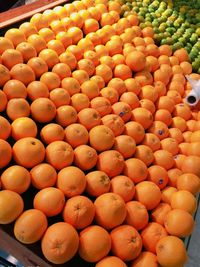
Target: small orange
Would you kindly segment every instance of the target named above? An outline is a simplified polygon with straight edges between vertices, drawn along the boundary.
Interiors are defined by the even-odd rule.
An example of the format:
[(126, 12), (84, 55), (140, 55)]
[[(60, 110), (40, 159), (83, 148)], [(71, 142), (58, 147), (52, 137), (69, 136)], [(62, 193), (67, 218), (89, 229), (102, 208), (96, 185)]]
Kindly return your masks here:
[(7, 50), (3, 52), (1, 56), (2, 64), (9, 69), (10, 69), (15, 65), (21, 63), (23, 63), (23, 57), (21, 53), (21, 52), (16, 49), (7, 49)]
[(71, 104), (75, 109), (78, 112), (86, 108), (89, 108), (90, 104), (90, 101), (87, 95), (80, 93), (76, 93), (71, 96)]
[(38, 78), (44, 73), (48, 71), (48, 67), (45, 61), (41, 58), (37, 57), (34, 57), (28, 60), (27, 65), (31, 67), (35, 74), (36, 78)]
[(3, 91), (6, 95), (7, 99), (9, 100), (13, 98), (25, 98), (27, 97), (27, 93), (26, 86), (20, 81), (13, 79), (12, 79), (5, 83), (5, 85), (3, 87)]
[(114, 77), (119, 78), (123, 80), (125, 80), (131, 78), (132, 78), (132, 72), (130, 67), (124, 64), (117, 64), (119, 65), (115, 66), (114, 71), (113, 70)]
[(111, 80), (113, 76), (112, 69), (106, 65), (105, 64), (101, 64), (97, 66), (95, 71), (95, 75), (101, 76), (104, 80), (106, 84), (107, 83)]
[(48, 71), (50, 72), (46, 72), (41, 75), (40, 80), (43, 83), (48, 87), (49, 91), (50, 91), (56, 88), (59, 88), (60, 84), (61, 81), (59, 76), (56, 73), (52, 72)]
[(63, 141), (65, 136), (64, 129), (59, 125), (54, 123), (50, 123), (48, 124), (42, 128), (40, 132), (40, 136), (43, 142), (47, 144), (49, 144), (55, 141)]
[(23, 42), (27, 41), (26, 40), (25, 36), (23, 32), (16, 28), (12, 28), (8, 30), (7, 30), (4, 36), (4, 37), (8, 39), (13, 43), (14, 47), (16, 47), (19, 43)]
[(155, 151), (154, 154), (154, 162), (155, 164), (165, 168), (167, 170), (173, 167), (175, 163), (173, 156), (171, 153), (165, 150), (160, 150), (162, 149)]
[(38, 34), (33, 34), (31, 35), (27, 38), (27, 42), (33, 45), (33, 46), (36, 50), (37, 54), (38, 53), (44, 49), (46, 48), (46, 43), (43, 37), (42, 37)]
[(34, 81), (30, 83), (29, 84), (27, 87), (27, 92), (28, 98), (32, 101), (33, 101), (38, 98), (42, 97), (44, 98), (48, 98), (49, 96), (49, 90), (45, 83), (44, 83), (40, 81)]

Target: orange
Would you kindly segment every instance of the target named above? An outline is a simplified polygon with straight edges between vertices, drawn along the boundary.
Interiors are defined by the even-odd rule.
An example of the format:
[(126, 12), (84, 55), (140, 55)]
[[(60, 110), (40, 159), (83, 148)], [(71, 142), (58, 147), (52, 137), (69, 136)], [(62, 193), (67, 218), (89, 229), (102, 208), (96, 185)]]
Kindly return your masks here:
[(12, 137), (16, 140), (18, 140), (25, 137), (36, 137), (38, 131), (36, 123), (30, 118), (26, 117), (21, 117), (14, 120), (11, 125), (12, 129)]
[(169, 129), (169, 137), (170, 137), (176, 140), (179, 145), (182, 141), (183, 143), (183, 135), (180, 129), (176, 128), (173, 128), (173, 127)]
[(132, 157), (135, 152), (136, 148), (136, 144), (134, 139), (130, 136), (126, 135), (120, 135), (115, 138), (115, 140), (113, 148), (121, 153), (124, 158), (128, 158)]
[(124, 133), (130, 136), (135, 140), (136, 144), (137, 144), (141, 143), (145, 136), (145, 131), (143, 126), (139, 123), (134, 121), (131, 121), (125, 124), (125, 128)]
[(74, 27), (69, 28), (67, 32), (72, 40), (72, 44), (76, 44), (83, 38), (83, 34), (82, 30), (77, 27), (74, 26)]
[(150, 133), (146, 133), (144, 138), (142, 142), (142, 144), (147, 146), (151, 148), (153, 152), (159, 149), (160, 147), (160, 139), (154, 134)]
[(131, 78), (132, 78), (132, 72), (130, 67), (124, 64), (117, 64), (119, 65), (115, 66), (114, 71), (113, 70), (114, 77), (119, 78), (123, 80), (125, 80)]
[(187, 62), (189, 61), (189, 57), (187, 52), (184, 48), (180, 48), (182, 49), (179, 49), (174, 52), (174, 56), (177, 57), (180, 63), (184, 61), (188, 61)]
[(160, 69), (157, 69), (154, 73), (154, 80), (155, 82), (160, 81), (164, 83), (166, 86), (169, 82), (169, 75), (168, 77), (167, 73)]
[[(124, 174), (130, 178), (134, 183), (138, 183), (143, 181), (147, 178), (148, 172), (147, 168), (143, 161), (142, 161), (139, 159), (133, 158), (131, 158), (125, 161), (125, 166), (123, 172)], [(134, 169), (134, 173), (133, 171)]]
[(153, 72), (159, 68), (159, 63), (157, 58), (153, 56), (147, 56), (146, 59), (146, 63), (149, 63), (150, 65), (150, 71)]
[(126, 209), (124, 200), (118, 194), (112, 193), (106, 193), (96, 198), (96, 199), (94, 203), (96, 212), (95, 215), (95, 219), (98, 224), (106, 229), (111, 229), (121, 224), (124, 220), (126, 216)]
[(199, 192), (200, 188), (200, 184), (199, 177), (194, 174), (190, 173), (185, 173), (178, 176), (177, 181), (177, 186), (178, 190), (186, 190), (192, 193), (193, 194), (197, 194)]
[(136, 148), (135, 152), (134, 157), (141, 160), (145, 163), (145, 165), (149, 166), (153, 161), (154, 159), (153, 151), (148, 146), (144, 145), (138, 145)]
[(120, 100), (121, 101), (125, 103), (129, 104), (129, 105), (131, 108), (132, 109), (139, 107), (140, 103), (138, 98), (136, 94), (132, 92), (125, 92), (121, 95)]
[(161, 192), (159, 188), (155, 183), (148, 181), (143, 181), (139, 183), (138, 183), (135, 188), (136, 188), (135, 195), (135, 199), (143, 204), (148, 209), (146, 210), (150, 210), (154, 208), (160, 203), (161, 197)]
[(100, 63), (103, 64), (108, 65), (113, 71), (113, 69), (115, 66), (115, 64), (112, 58), (113, 57), (108, 56), (104, 56), (100, 58)]
[[(54, 33), (55, 34), (60, 33), (58, 32), (64, 31), (66, 30), (65, 26), (62, 22), (61, 20), (55, 19), (57, 20), (53, 20), (50, 24), (50, 27)], [(70, 17), (71, 19), (71, 16)]]
[(101, 76), (97, 75), (93, 75), (90, 79), (96, 82), (100, 90), (101, 89), (105, 87), (105, 82), (103, 78)]
[(79, 46), (83, 51), (84, 52), (88, 51), (89, 50), (94, 50), (94, 46), (92, 42), (92, 41), (87, 38), (83, 38), (78, 42), (77, 46), (78, 44), (78, 48)]
[(59, 170), (68, 166), (73, 162), (74, 157), (74, 153), (72, 147), (67, 143), (63, 141), (53, 141), (52, 143), (48, 144), (48, 146), (46, 148), (46, 161), (56, 169)]
[(140, 95), (139, 94), (141, 90), (141, 87), (139, 83), (138, 83), (136, 79), (132, 78), (128, 78), (130, 79), (127, 79), (124, 81), (128, 92), (132, 92), (136, 94), (136, 95)]
[(76, 68), (77, 62), (76, 57), (70, 52), (67, 51), (59, 55), (59, 59), (61, 63), (63, 63), (67, 64), (70, 68), (72, 70), (74, 70)]
[(118, 151), (114, 150), (107, 150), (109, 151), (104, 151), (99, 154), (97, 165), (97, 169), (101, 171), (104, 171), (109, 177), (113, 177), (118, 175), (122, 173), (124, 166), (124, 159), (123, 157)]
[(44, 39), (47, 44), (50, 40), (51, 40), (55, 39), (55, 35), (53, 31), (49, 28), (41, 28), (38, 33), (39, 35), (40, 36)]
[[(72, 197), (80, 194), (85, 190), (86, 182), (85, 174), (78, 168), (73, 166), (69, 166), (64, 168), (58, 173), (57, 186), (67, 197)], [(65, 179), (66, 177), (70, 177), (72, 174), (74, 178), (73, 180)]]
[(148, 212), (145, 206), (141, 203), (137, 201), (130, 201), (126, 203), (126, 209), (127, 213), (126, 216), (125, 223), (132, 226), (137, 230), (140, 230), (144, 228), (148, 223), (149, 217)]
[(179, 150), (178, 144), (176, 140), (172, 138), (166, 138), (162, 140), (161, 141), (161, 147), (162, 149), (170, 152), (170, 154), (171, 152), (173, 156), (177, 154), (178, 154)]
[(179, 209), (184, 210), (192, 214), (196, 211), (197, 206), (197, 202), (196, 199), (191, 192), (189, 192), (186, 190), (179, 190), (179, 191), (174, 193), (172, 196), (171, 201), (171, 205), (172, 209)]
[(49, 98), (49, 92), (48, 88), (45, 84), (45, 83), (38, 81), (34, 81), (28, 84), (30, 85), (27, 86), (27, 90), (28, 98), (32, 101), (36, 100), (38, 98)]
[(115, 176), (111, 181), (111, 186), (110, 191), (121, 196), (124, 200), (126, 202), (132, 200), (135, 193), (135, 189), (133, 181), (128, 177), (126, 176), (121, 175), (119, 176)]
[(30, 61), (27, 62), (27, 66), (28, 65), (31, 67), (35, 74), (36, 78), (38, 78), (44, 73), (48, 71), (48, 67), (45, 61), (42, 59), (38, 57), (34, 57), (28, 60)]
[(16, 141), (13, 147), (13, 157), (16, 163), (22, 166), (27, 168), (31, 168), (35, 166), (43, 161), (45, 156), (45, 150), (44, 146), (40, 140), (32, 137), (25, 137)]
[(174, 160), (173, 155), (169, 152), (165, 150), (158, 150), (154, 152), (154, 163), (160, 166), (165, 168), (167, 170), (173, 167), (174, 163), (175, 163)]
[(97, 197), (105, 193), (108, 193), (110, 189), (111, 183), (110, 185), (110, 180), (108, 176), (105, 172), (99, 171), (91, 171), (93, 172), (89, 172), (86, 176), (86, 192), (91, 196)]
[(23, 32), (16, 28), (12, 28), (8, 30), (7, 30), (4, 36), (4, 37), (8, 39), (13, 43), (14, 47), (16, 47), (19, 43), (24, 42), (26, 41), (25, 34), (24, 36)]
[(30, 175), (30, 173), (24, 167), (16, 165), (13, 165), (5, 170), (2, 174), (1, 177), (2, 188), (4, 189), (13, 191), (19, 194), (21, 194), (23, 193), (29, 188), (31, 180)]
[(12, 79), (5, 83), (5, 85), (3, 87), (3, 91), (6, 95), (7, 99), (9, 100), (13, 98), (26, 98), (27, 96), (27, 89), (25, 85), (20, 81), (13, 79)]
[(148, 168), (148, 180), (153, 182), (161, 189), (162, 189), (167, 185), (168, 181), (169, 180), (167, 171), (162, 167), (157, 165), (154, 165)]
[(97, 153), (95, 149), (87, 145), (80, 145), (74, 149), (74, 162), (75, 166), (79, 167), (81, 170), (85, 171), (91, 169), (96, 165), (98, 156), (97, 157)]
[(55, 118), (56, 114), (56, 107), (52, 101), (50, 99), (46, 98), (38, 98), (32, 102), (31, 107), (31, 114), (35, 121), (43, 123), (48, 122), (49, 122)]
[(55, 64), (59, 63), (59, 58), (57, 53), (53, 50), (48, 48), (49, 49), (44, 49), (39, 53), (39, 57), (43, 59), (47, 64), (49, 68), (52, 68)]
[(67, 91), (70, 95), (71, 96), (75, 94), (80, 92), (80, 85), (79, 83), (75, 78), (71, 77), (67, 77), (63, 79), (62, 80), (61, 84), (64, 89), (67, 90)]
[(14, 49), (14, 45), (13, 45), (12, 41), (5, 37), (0, 37), (0, 54), (1, 54), (8, 49)]
[(118, 136), (122, 134), (124, 130), (124, 122), (120, 116), (113, 114), (109, 114), (105, 116), (102, 119), (102, 123), (110, 128), (113, 132), (115, 136)]
[(89, 77), (90, 77), (94, 74), (95, 70), (95, 66), (93, 62), (89, 59), (83, 59), (79, 60), (79, 61), (77, 65), (77, 67), (79, 70), (83, 70), (87, 72)]
[(159, 109), (155, 112), (154, 116), (154, 120), (156, 121), (160, 121), (164, 123), (168, 126), (170, 126), (170, 125), (172, 122), (172, 118), (171, 114), (168, 110), (164, 109)]
[(9, 118), (13, 121), (18, 118), (23, 117), (28, 117), (30, 114), (30, 107), (28, 102), (23, 98), (14, 98), (10, 100), (9, 99), (7, 106), (6, 112)]
[(180, 116), (176, 116), (172, 118), (172, 122), (171, 126), (177, 128), (181, 130), (181, 132), (183, 132), (187, 129), (187, 125), (185, 120), (181, 117)]
[(167, 267), (172, 266), (182, 266), (186, 263), (187, 259), (187, 254), (185, 246), (182, 240), (174, 236), (169, 236), (162, 238), (157, 244), (156, 249), (157, 259), (159, 264)]
[(55, 88), (57, 89), (53, 89), (50, 93), (50, 100), (53, 102), (56, 107), (57, 108), (64, 105), (68, 105), (70, 102), (70, 96), (68, 92), (63, 88)]
[(57, 40), (50, 40), (47, 44), (47, 48), (53, 50), (59, 55), (63, 53), (64, 51), (65, 53), (65, 48), (61, 41)]
[[(19, 51), (15, 49), (7, 49), (7, 50), (3, 52), (1, 57), (2, 63), (3, 65), (9, 69), (10, 69), (15, 65), (19, 63), (23, 63), (23, 57), (20, 51)], [(36, 56), (36, 55), (37, 54), (33, 55)]]
[(125, 122), (129, 121), (129, 119), (130, 119), (132, 115), (131, 110), (131, 106), (130, 108), (129, 104), (122, 102), (118, 102), (112, 105), (113, 113), (120, 116), (123, 120)]
[(140, 86), (151, 85), (153, 82), (153, 77), (149, 71), (144, 70), (140, 72), (137, 72), (134, 76), (136, 80), (136, 82), (137, 80)]
[(123, 80), (119, 78), (113, 78), (109, 81), (108, 86), (109, 87), (116, 89), (119, 95), (120, 97), (122, 93), (126, 92), (126, 88), (125, 84)]
[(151, 85), (145, 85), (147, 86), (143, 86), (139, 96), (140, 96), (141, 99), (148, 99), (152, 101), (153, 102), (155, 102), (157, 100), (158, 96), (158, 94), (155, 88)]
[(180, 63), (181, 69), (182, 67), (183, 73), (184, 75), (188, 75), (192, 73), (192, 66), (189, 62), (185, 61), (183, 61)]
[(76, 253), (78, 249), (79, 241), (78, 233), (76, 231), (74, 227), (67, 223), (63, 222), (59, 222), (53, 224), (49, 227), (48, 228), (44, 235), (42, 239), (41, 246), (43, 254), (51, 263), (58, 264), (66, 263), (68, 261), (73, 258)]
[(91, 107), (92, 108), (96, 109), (99, 113), (102, 118), (104, 116), (111, 113), (112, 111), (112, 107), (109, 100), (107, 98), (103, 97), (96, 97), (92, 99), (90, 103)]
[(95, 71), (95, 75), (101, 76), (104, 80), (106, 84), (107, 83), (111, 80), (113, 76), (112, 69), (106, 65), (105, 64), (101, 64), (97, 66)]
[(91, 32), (89, 33), (84, 37), (87, 39), (89, 39), (93, 44), (95, 48), (96, 46), (101, 44), (101, 39), (99, 35), (95, 32)]
[(15, 65), (11, 68), (10, 72), (12, 79), (14, 79), (18, 80), (22, 82), (26, 85), (27, 85), (31, 82), (35, 80), (35, 74), (31, 67), (29, 65), (20, 63)]
[(10, 190), (1, 190), (0, 193), (0, 223), (3, 224), (8, 224), (12, 222), (17, 219), (17, 218), (23, 211), (24, 207), (24, 203), (22, 197), (17, 193)]
[(116, 65), (120, 64), (124, 64), (125, 62), (125, 57), (124, 56), (120, 54), (117, 54), (112, 57), (115, 64)]
[(133, 260), (139, 256), (141, 252), (142, 248), (142, 240), (140, 235), (137, 230), (133, 227), (129, 225), (121, 225), (112, 230), (110, 234), (112, 242), (112, 247), (111, 249), (113, 254), (118, 257), (124, 261), (128, 261)]
[(89, 133), (89, 138), (91, 147), (93, 147), (96, 151), (100, 152), (111, 149), (114, 144), (115, 138), (114, 134), (110, 128), (104, 125), (99, 125), (92, 128)]
[(65, 197), (62, 191), (57, 188), (53, 187), (47, 187), (43, 189), (42, 189), (37, 193), (35, 195), (33, 201), (33, 205), (35, 209), (42, 211), (45, 215), (49, 217), (57, 215), (63, 210), (65, 202)]
[(76, 79), (79, 83), (80, 85), (86, 81), (90, 80), (89, 79), (89, 73), (88, 75), (87, 71), (80, 69), (82, 70), (76, 70), (72, 72), (72, 77)]
[(96, 262), (107, 256), (111, 248), (111, 239), (109, 234), (103, 227), (95, 225), (92, 225), (85, 228), (85, 229), (80, 232), (79, 239), (79, 256), (83, 259), (88, 262)]
[(71, 96), (71, 104), (75, 109), (78, 112), (86, 108), (89, 108), (90, 104), (90, 101), (87, 95), (81, 93), (77, 93)]
[(136, 72), (141, 71), (144, 69), (146, 61), (146, 59), (143, 53), (138, 51), (135, 51), (131, 52), (131, 53), (127, 55), (126, 60), (126, 64), (130, 67), (132, 71)]
[(67, 77), (70, 77), (71, 75), (71, 70), (69, 66), (67, 64), (63, 63), (57, 63), (57, 64), (53, 66), (52, 71), (53, 72), (57, 74), (60, 78), (62, 80)]
[(59, 75), (54, 72), (49, 72), (51, 71), (43, 73), (40, 77), (40, 81), (46, 85), (48, 87), (49, 91), (50, 91), (56, 88), (59, 88), (61, 80), (59, 76)]
[(95, 32), (99, 29), (99, 25), (98, 21), (93, 18), (92, 18), (85, 20), (85, 21), (83, 25), (83, 31), (86, 36), (88, 33)]
[(105, 26), (106, 25), (110, 25), (114, 24), (115, 21), (112, 15), (106, 12), (107, 13), (103, 13), (101, 17), (100, 22), (101, 27)]
[(67, 51), (71, 53), (75, 56), (77, 61), (81, 60), (83, 56), (83, 52), (84, 52), (82, 48), (81, 48), (77, 45), (69, 45), (66, 50)]
[(166, 216), (166, 218), (164, 224), (166, 229), (168, 233), (174, 236), (181, 237), (185, 237), (191, 234), (192, 231), (194, 227), (194, 221), (192, 215), (185, 211), (180, 209), (172, 209), (171, 212), (170, 210)]
[(182, 99), (180, 93), (174, 90), (169, 91), (167, 92), (167, 96), (168, 96), (176, 103), (174, 104), (178, 104), (181, 103)]
[(50, 144), (51, 142), (58, 141), (62, 141), (64, 138), (65, 134), (64, 133), (64, 129), (59, 125), (54, 123), (50, 123), (48, 124), (42, 128), (40, 132), (40, 136), (43, 142), (47, 144)]
[(150, 111), (144, 108), (138, 107), (139, 108), (135, 108), (132, 112), (134, 122), (135, 121), (141, 124), (144, 128), (145, 129), (149, 128), (152, 124), (153, 120), (153, 117)]
[(49, 164), (45, 163), (41, 163), (32, 168), (30, 172), (31, 178), (31, 182), (34, 187), (38, 189), (41, 189), (53, 186), (55, 185), (57, 178), (57, 174), (55, 169)]
[(84, 196), (74, 196), (67, 200), (63, 210), (63, 218), (65, 222), (70, 224), (76, 228), (77, 229), (82, 229), (90, 225), (92, 222), (94, 218), (95, 214), (95, 207), (92, 201), (88, 198)]
[(64, 105), (57, 108), (56, 117), (56, 122), (63, 127), (65, 127), (71, 124), (76, 122), (77, 120), (77, 113), (75, 109), (75, 108), (70, 105)]
[(46, 9), (43, 13), (43, 17), (47, 20), (49, 24), (53, 21), (58, 19), (59, 18), (57, 14), (56, 14), (54, 10), (50, 9)]
[(148, 130), (149, 133), (153, 133), (154, 134), (161, 140), (165, 139), (164, 138), (168, 137), (169, 133), (169, 130), (167, 126), (164, 122), (160, 121), (154, 121), (151, 125), (149, 129)]
[(27, 42), (31, 44), (35, 49), (37, 53), (38, 53), (44, 49), (46, 48), (46, 43), (43, 37), (42, 37), (38, 34), (32, 34), (27, 38)]

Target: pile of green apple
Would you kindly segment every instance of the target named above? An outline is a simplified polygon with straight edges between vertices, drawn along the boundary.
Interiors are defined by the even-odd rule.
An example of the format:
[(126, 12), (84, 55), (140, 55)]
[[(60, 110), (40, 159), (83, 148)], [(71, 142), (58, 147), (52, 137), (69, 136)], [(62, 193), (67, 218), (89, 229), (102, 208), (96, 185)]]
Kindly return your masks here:
[(181, 0), (123, 0), (122, 11), (123, 16), (126, 16), (128, 13), (133, 12), (137, 13), (140, 21), (140, 27), (143, 28), (149, 26), (151, 26), (154, 30), (155, 35), (154, 36), (155, 40), (158, 45), (163, 44), (167, 44), (171, 45), (174, 51), (182, 47), (183, 47), (188, 51), (194, 71), (200, 73), (200, 0), (187, 0), (189, 1)]

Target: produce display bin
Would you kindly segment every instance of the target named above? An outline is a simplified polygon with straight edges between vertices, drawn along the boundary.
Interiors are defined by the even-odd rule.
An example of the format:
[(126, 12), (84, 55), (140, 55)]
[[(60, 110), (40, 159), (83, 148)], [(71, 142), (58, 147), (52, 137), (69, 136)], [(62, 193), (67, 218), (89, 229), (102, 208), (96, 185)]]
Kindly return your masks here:
[[(12, 255), (21, 262), (23, 266), (30, 267), (51, 267), (55, 266), (76, 267), (94, 267), (96, 263), (86, 263), (77, 255), (70, 261), (64, 264), (53, 264), (47, 261), (42, 254), (40, 246), (40, 241), (32, 245), (25, 245), (19, 242), (14, 238), (13, 229), (13, 223), (8, 225), (0, 225), (0, 250), (3, 250)], [(26, 20), (27, 22), (29, 18), (36, 13), (52, 8), (59, 5), (65, 4), (71, 1), (61, 0), (45, 0), (41, 1), (37, 1), (33, 3), (19, 7), (13, 9), (5, 12), (0, 13), (0, 36), (4, 36), (3, 35), (7, 29), (16, 27)], [(188, 253), (189, 258), (186, 267), (195, 267), (199, 266), (200, 258), (199, 250), (200, 244), (200, 210), (199, 206), (200, 198), (200, 194), (198, 197), (198, 208), (194, 216), (195, 217), (196, 225), (193, 234), (189, 237), (184, 240)], [(25, 209), (32, 208), (32, 203), (31, 199), (35, 193), (34, 189), (32, 188), (25, 192), (22, 196), (24, 200), (25, 205)], [(61, 219), (58, 215), (54, 218), (49, 220), (50, 224), (57, 222)]]

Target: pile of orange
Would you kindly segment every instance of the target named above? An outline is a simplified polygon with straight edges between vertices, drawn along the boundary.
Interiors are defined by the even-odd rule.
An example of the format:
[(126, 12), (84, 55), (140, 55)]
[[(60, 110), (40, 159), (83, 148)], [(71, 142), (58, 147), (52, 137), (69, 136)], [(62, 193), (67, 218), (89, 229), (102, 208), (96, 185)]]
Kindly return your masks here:
[[(115, 1), (99, 0), (82, 0), (47, 10), (42, 14), (37, 14), (18, 28), (9, 29), (0, 40), (0, 179), (1, 183), (0, 200), (0, 224), (8, 224), (14, 221), (14, 234), (16, 239), (25, 244), (31, 244), (41, 239), (41, 248), (45, 258), (52, 263), (58, 264), (67, 262), (78, 255), (86, 262), (94, 263), (95, 267), (140, 267), (144, 266), (153, 267), (159, 266), (172, 267), (183, 266), (187, 259), (186, 249), (181, 239), (191, 234), (194, 226), (193, 215), (197, 207), (196, 195), (200, 190), (200, 113), (197, 106), (192, 110), (184, 102), (185, 97), (192, 88), (185, 78), (186, 73), (193, 79), (200, 79), (200, 75), (192, 73), (192, 69), (187, 52), (183, 49), (177, 50), (174, 54), (168, 45), (156, 46), (153, 39), (153, 32), (151, 28), (140, 29), (137, 16), (132, 14), (120, 19), (121, 6)], [(32, 187), (37, 191), (32, 202), (32, 209), (24, 210), (24, 201), (23, 194)], [(61, 216), (63, 220), (50, 225), (48, 218)]]

